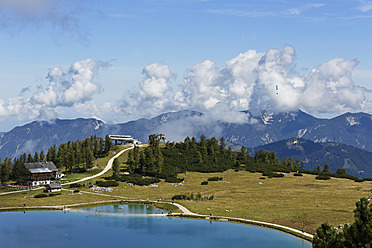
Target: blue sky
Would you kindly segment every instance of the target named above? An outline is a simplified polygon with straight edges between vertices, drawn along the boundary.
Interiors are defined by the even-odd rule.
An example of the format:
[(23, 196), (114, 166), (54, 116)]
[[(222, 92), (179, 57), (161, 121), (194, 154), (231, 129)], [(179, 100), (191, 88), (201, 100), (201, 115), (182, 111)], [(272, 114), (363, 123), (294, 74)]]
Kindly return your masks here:
[[(212, 112), (214, 116), (228, 112), (232, 114), (230, 120), (238, 122), (243, 121), (235, 116), (236, 111), (247, 109), (271, 109), (275, 111), (288, 111), (300, 108), (317, 116), (333, 116), (348, 111), (361, 111), (372, 113), (371, 99), (372, 73), (372, 1), (363, 0), (335, 1), (286, 1), (152, 0), (120, 1), (36, 0), (0, 0), (0, 40), (1, 44), (0, 79), (0, 131), (8, 131), (16, 125), (21, 125), (34, 120), (60, 118), (94, 117), (115, 123), (182, 109), (192, 109)], [(274, 89), (277, 84), (281, 92), (277, 98)]]

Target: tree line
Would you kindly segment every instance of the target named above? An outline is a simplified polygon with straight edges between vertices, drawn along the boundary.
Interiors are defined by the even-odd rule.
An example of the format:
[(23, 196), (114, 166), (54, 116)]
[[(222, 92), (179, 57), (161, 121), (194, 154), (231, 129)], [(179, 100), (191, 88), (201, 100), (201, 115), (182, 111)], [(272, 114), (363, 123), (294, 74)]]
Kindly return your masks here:
[(329, 164), (325, 164), (323, 170), (319, 164), (314, 170), (306, 170), (304, 162), (285, 157), (280, 160), (276, 155), (274, 151), (258, 150), (251, 156), (246, 148), (242, 146), (240, 152), (232, 151), (231, 147), (226, 148), (226, 143), (223, 137), (219, 140), (213, 137), (208, 140), (203, 134), (197, 142), (196, 137), (186, 137), (183, 142), (168, 142), (164, 145), (160, 146), (161, 141), (158, 135), (154, 134), (149, 136), (149, 147), (142, 149), (137, 147), (129, 152), (127, 163), (130, 174), (162, 178), (176, 178), (178, 173), (183, 173), (187, 171), (204, 172), (221, 172), (230, 169), (240, 170), (244, 169), (251, 172), (260, 172), (269, 177), (276, 176), (275, 172), (283, 172), (287, 173), (294, 172), (299, 172), (320, 175), (328, 177), (332, 176), (348, 178), (355, 180), (360, 180), (359, 178), (348, 175), (346, 169), (338, 168), (337, 173), (331, 173)]
[(53, 162), (57, 168), (63, 169), (67, 172), (83, 172), (93, 167), (93, 163), (96, 159), (108, 156), (109, 152), (112, 147), (112, 142), (108, 135), (104, 139), (100, 137), (94, 136), (87, 138), (82, 141), (78, 140), (73, 142), (69, 140), (67, 143), (63, 143), (58, 146), (54, 145), (49, 148), (46, 155), (43, 150), (34, 153), (34, 155), (24, 153), (17, 158), (11, 159), (6, 157), (3, 162), (0, 159), (0, 182), (3, 183), (10, 181), (14, 181), (18, 183), (22, 183), (28, 179), (30, 175), (28, 170), (24, 165), (24, 163), (44, 162)]

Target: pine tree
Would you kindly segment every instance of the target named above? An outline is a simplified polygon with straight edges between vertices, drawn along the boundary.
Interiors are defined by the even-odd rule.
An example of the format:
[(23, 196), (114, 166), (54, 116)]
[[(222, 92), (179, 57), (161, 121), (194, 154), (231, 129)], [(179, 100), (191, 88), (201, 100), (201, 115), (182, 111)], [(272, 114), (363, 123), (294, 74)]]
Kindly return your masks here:
[(242, 146), (241, 151), (240, 159), (243, 161), (247, 160), (247, 151), (245, 147), (246, 146)]
[(0, 180), (3, 184), (4, 183), (10, 180), (11, 176), (12, 167), (12, 163), (10, 159), (6, 158), (5, 157), (4, 163), (1, 164), (0, 173)]
[(85, 161), (85, 169), (91, 168), (93, 165), (94, 158), (92, 149), (89, 147), (87, 146), (83, 148), (83, 152), (85, 156), (84, 155)]
[(232, 149), (230, 146), (228, 149), (228, 158), (229, 160), (233, 160), (234, 159), (234, 155), (232, 151)]
[(184, 141), (185, 150), (188, 151), (189, 150), (191, 145), (191, 141), (189, 137), (187, 136)]
[(32, 157), (31, 153), (29, 153), (27, 159), (27, 163), (33, 163), (34, 161), (33, 157)]
[(326, 163), (324, 166), (323, 172), (328, 173), (330, 173), (330, 168), (329, 164)]
[(192, 137), (191, 142), (191, 149), (196, 150), (197, 149), (197, 145), (196, 138), (194, 137)]
[(39, 156), (37, 152), (35, 152), (33, 160), (35, 163), (39, 162)]
[(157, 134), (153, 134), (149, 135), (149, 145), (152, 147), (158, 147), (160, 142), (159, 137)]
[(146, 166), (146, 160), (145, 155), (143, 151), (142, 150), (139, 154), (139, 167), (138, 167), (140, 174), (144, 174), (146, 173), (146, 169), (145, 164)]
[(112, 142), (108, 135), (106, 135), (104, 145), (104, 154), (108, 155), (112, 147)]
[(61, 144), (58, 149), (58, 151), (55, 159), (56, 163), (55, 164), (57, 168), (60, 168), (65, 167), (66, 172), (67, 170), (71, 172), (72, 170), (71, 164), (69, 163), (68, 162), (66, 158), (66, 144)]
[(220, 140), (220, 152), (222, 155), (225, 151), (225, 148), (226, 144), (225, 139), (222, 137)]
[(316, 248), (339, 248), (344, 247), (343, 244), (343, 237), (342, 233), (336, 233), (335, 229), (330, 225), (327, 223), (323, 223), (319, 228), (317, 228), (315, 236), (314, 234), (313, 243), (313, 247)]
[(41, 150), (40, 155), (39, 161), (41, 162), (45, 161), (45, 155), (43, 150)]
[(361, 198), (356, 204), (356, 208), (354, 211), (354, 216), (355, 222), (349, 227), (344, 230), (346, 241), (346, 247), (372, 247), (372, 205), (369, 205), (369, 202), (367, 198)]
[(93, 147), (93, 151), (94, 157), (98, 158), (99, 156), (99, 142), (97, 137), (95, 136), (94, 135)]
[(119, 170), (120, 163), (118, 159), (119, 158), (115, 158), (113, 162), (112, 168), (113, 170), (113, 177), (116, 178), (119, 174), (120, 168)]
[(99, 137), (99, 157), (103, 157), (104, 151), (104, 140), (103, 139)]
[(18, 183), (22, 183), (26, 181), (29, 178), (30, 174), (29, 170), (27, 169), (21, 161), (20, 159), (14, 159), (14, 163), (11, 174), (11, 178)]
[(128, 166), (128, 169), (131, 175), (132, 174), (134, 173), (136, 168), (135, 163), (133, 152), (133, 150), (130, 150), (128, 153), (127, 162), (126, 162)]
[(52, 163), (57, 164), (56, 158), (57, 154), (57, 149), (55, 143), (53, 146), (49, 148), (46, 156), (46, 160), (50, 162), (54, 162)]

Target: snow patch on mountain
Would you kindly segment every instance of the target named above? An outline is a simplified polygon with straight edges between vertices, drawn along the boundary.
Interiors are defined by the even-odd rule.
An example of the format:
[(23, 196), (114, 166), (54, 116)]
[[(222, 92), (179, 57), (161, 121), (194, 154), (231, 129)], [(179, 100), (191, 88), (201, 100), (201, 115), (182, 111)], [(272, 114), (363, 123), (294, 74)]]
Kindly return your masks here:
[(306, 129), (302, 129), (298, 130), (297, 138), (298, 136), (298, 138), (302, 138), (306, 133), (307, 131), (307, 127)]
[(104, 125), (104, 123), (97, 121), (96, 120), (96, 125), (94, 129), (97, 130), (102, 126)]
[(326, 137), (322, 137), (324, 138), (316, 139), (313, 141), (316, 143), (325, 143), (329, 141), (332, 141)]
[(167, 122), (167, 121), (169, 117), (169, 115), (163, 115), (162, 117), (161, 115), (161, 119), (160, 122), (163, 123)]
[(273, 140), (267, 132), (265, 135), (266, 136), (261, 137), (261, 141), (262, 139), (266, 144), (269, 143), (273, 142)]
[(264, 124), (267, 125), (271, 124), (271, 123), (273, 120), (273, 113), (269, 114), (266, 114), (266, 113), (262, 115), (262, 118), (261, 118)]
[(351, 126), (360, 124), (360, 122), (358, 122), (356, 118), (352, 116), (347, 116), (346, 119), (349, 125)]

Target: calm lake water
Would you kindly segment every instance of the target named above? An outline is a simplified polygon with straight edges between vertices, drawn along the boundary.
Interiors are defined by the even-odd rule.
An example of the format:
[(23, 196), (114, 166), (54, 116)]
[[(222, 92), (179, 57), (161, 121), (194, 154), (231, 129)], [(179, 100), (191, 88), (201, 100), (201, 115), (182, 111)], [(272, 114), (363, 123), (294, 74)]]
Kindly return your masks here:
[(204, 247), (260, 247), (264, 248), (279, 247), (288, 248), (311, 247), (310, 243), (281, 232), (269, 229), (246, 225), (231, 223), (162, 217), (132, 216), (123, 214), (138, 214), (161, 213), (162, 210), (142, 205), (113, 205), (83, 209), (79, 210), (84, 212), (41, 211), (15, 212), (0, 213), (0, 247), (15, 248), (22, 247), (33, 248), (54, 247), (83, 248), (134, 247), (159, 247), (163, 248)]

